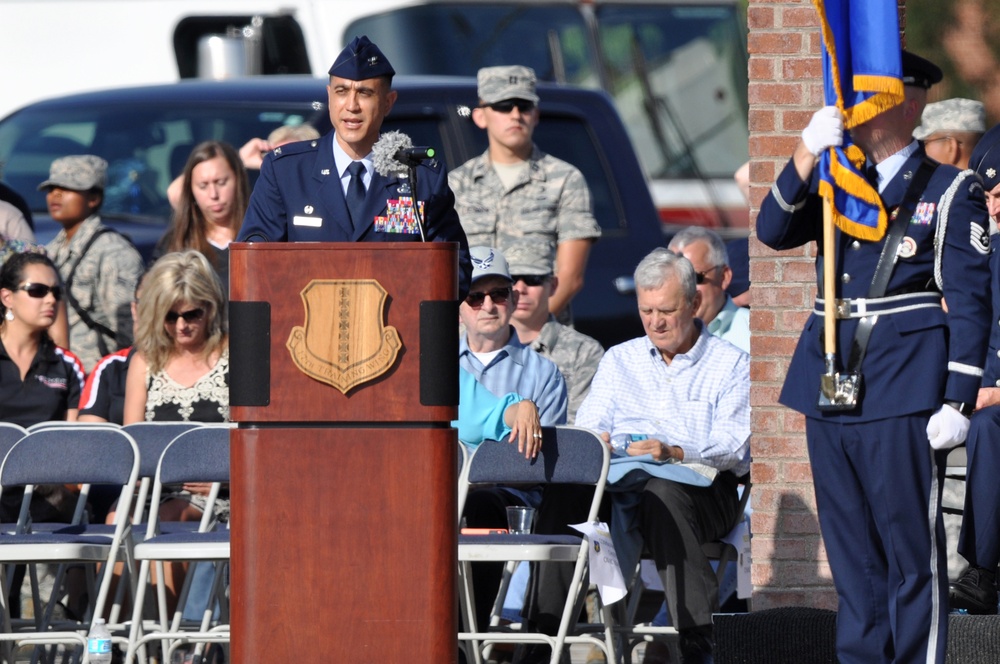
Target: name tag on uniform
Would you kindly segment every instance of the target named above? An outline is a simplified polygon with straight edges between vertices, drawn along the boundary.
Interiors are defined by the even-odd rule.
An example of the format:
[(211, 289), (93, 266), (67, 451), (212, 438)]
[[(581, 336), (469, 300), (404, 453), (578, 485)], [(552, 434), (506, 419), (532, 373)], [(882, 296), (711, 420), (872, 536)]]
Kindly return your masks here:
[(297, 215), (293, 217), (293, 225), (298, 226), (315, 227), (317, 228), (322, 226), (322, 218)]

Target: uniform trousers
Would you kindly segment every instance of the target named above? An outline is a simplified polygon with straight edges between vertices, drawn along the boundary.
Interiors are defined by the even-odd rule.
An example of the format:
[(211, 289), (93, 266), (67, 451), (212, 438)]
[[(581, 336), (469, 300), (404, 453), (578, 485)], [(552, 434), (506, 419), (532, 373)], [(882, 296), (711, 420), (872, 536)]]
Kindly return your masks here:
[(948, 579), (944, 529), (940, 508), (946, 451), (935, 452), (928, 443), (926, 428), (930, 412), (863, 423), (844, 423), (806, 418), (806, 430), (820, 525), (838, 597), (837, 650), (841, 664), (885, 662), (945, 662)]
[(995, 571), (1000, 561), (1000, 484), (997, 480), (997, 470), (1000, 466), (1000, 406), (991, 406), (973, 414), (967, 443), (967, 467), (966, 490), (961, 530), (958, 543), (958, 551), (971, 565), (985, 568)]

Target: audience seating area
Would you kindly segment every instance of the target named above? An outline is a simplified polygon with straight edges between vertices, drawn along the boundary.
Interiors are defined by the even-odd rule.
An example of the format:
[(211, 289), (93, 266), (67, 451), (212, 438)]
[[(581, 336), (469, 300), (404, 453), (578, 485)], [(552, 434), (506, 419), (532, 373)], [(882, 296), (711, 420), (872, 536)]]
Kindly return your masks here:
[[(229, 525), (216, 519), (212, 506), (220, 488), (229, 482), (229, 425), (148, 423), (126, 426), (64, 423), (43, 424), (28, 429), (0, 423), (0, 491), (25, 491), (18, 520), (0, 529), (0, 581), (2, 600), (0, 635), (0, 661), (23, 660), (28, 647), (34, 647), (33, 661), (85, 661), (86, 636), (95, 617), (106, 617), (114, 642), (127, 662), (168, 662), (179, 647), (194, 662), (228, 661)], [(587, 624), (577, 621), (588, 584), (588, 544), (580, 537), (533, 535), (462, 535), (459, 539), (459, 643), (469, 663), (486, 661), (496, 643), (543, 644), (553, 649), (552, 663), (575, 642), (595, 645), (610, 662), (631, 662), (638, 642), (675, 637), (673, 630), (634, 624), (635, 607), (627, 599), (612, 608), (601, 607), (601, 624)], [(459, 518), (467, 491), (478, 484), (536, 485), (557, 482), (593, 485), (596, 490), (589, 517), (595, 519), (608, 476), (609, 450), (592, 432), (574, 427), (545, 427), (541, 452), (530, 464), (507, 441), (486, 441), (473, 453), (462, 448), (459, 458)], [(500, 618), (508, 585), (517, 561), (562, 561), (574, 565), (574, 577), (559, 632), (553, 636), (530, 632), (525, 624), (508, 624)], [(213, 485), (202, 521), (184, 524), (161, 521), (157, 510), (165, 486), (202, 481)], [(478, 561), (502, 561), (508, 564), (489, 625), (475, 625), (470, 565)], [(33, 523), (29, 507), (36, 486), (79, 485), (79, 497), (68, 523)], [(171, 561), (198, 563), (211, 574), (188, 574), (178, 593), (178, 608), (170, 614), (162, 586), (149, 580), (163, 575), (163, 563)], [(86, 500), (93, 485), (113, 486), (119, 500), (113, 524), (90, 523)], [(9, 602), (17, 564), (27, 566), (31, 600), (29, 620), (16, 617)], [(78, 588), (82, 573), (83, 614), (68, 617), (52, 611), (68, 594), (73, 574)], [(736, 552), (730, 545), (710, 543), (705, 548), (720, 559), (720, 578)], [(195, 577), (203, 584), (198, 607), (186, 602)], [(38, 576), (43, 569), (54, 581), (50, 596), (45, 596)], [(111, 568), (126, 570), (113, 593)], [(749, 481), (746, 477), (743, 504), (749, 497)], [(639, 586), (630, 595), (638, 598)]]

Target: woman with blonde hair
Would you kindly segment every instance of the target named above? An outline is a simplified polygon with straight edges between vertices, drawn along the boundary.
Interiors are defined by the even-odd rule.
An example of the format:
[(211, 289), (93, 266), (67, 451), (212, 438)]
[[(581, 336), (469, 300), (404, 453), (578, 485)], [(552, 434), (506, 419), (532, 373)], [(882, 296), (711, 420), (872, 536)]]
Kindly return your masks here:
[(228, 338), (226, 302), (220, 281), (205, 256), (193, 249), (165, 255), (156, 262), (144, 278), (142, 296), (137, 304), (136, 350), (127, 375), (124, 423), (153, 420), (215, 422), (228, 420)]

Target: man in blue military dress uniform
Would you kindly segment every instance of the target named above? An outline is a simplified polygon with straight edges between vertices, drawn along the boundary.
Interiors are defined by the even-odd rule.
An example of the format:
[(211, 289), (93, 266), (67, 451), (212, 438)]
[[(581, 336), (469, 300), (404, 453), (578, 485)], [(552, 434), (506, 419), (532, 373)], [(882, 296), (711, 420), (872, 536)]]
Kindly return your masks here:
[[(939, 67), (903, 51), (905, 101), (851, 130), (852, 138), (868, 157), (891, 227), (882, 241), (862, 241), (836, 230), (834, 247), (822, 247), (823, 214), (814, 168), (822, 151), (843, 141), (843, 120), (835, 106), (819, 110), (813, 117), (793, 155), (762, 204), (755, 228), (762, 243), (782, 251), (818, 241), (817, 275), (821, 278), (824, 259), (835, 260), (838, 374), (861, 373), (861, 389), (852, 408), (850, 400), (832, 411), (819, 399), (825, 367), (823, 301), (818, 301), (795, 350), (779, 401), (804, 415), (820, 524), (838, 596), (837, 647), (840, 662), (944, 662), (946, 649), (947, 607), (946, 550), (939, 503), (945, 450), (964, 441), (980, 381), (990, 325), (989, 301), (988, 224), (981, 183), (973, 173), (930, 161), (924, 167), (924, 149), (911, 137), (926, 102), (927, 88), (943, 78)], [(886, 271), (877, 267), (897, 216), (901, 235), (887, 254)], [(878, 274), (888, 277), (883, 289), (872, 287)]]
[(422, 162), (417, 168), (417, 190), (414, 196), (407, 178), (376, 172), (372, 149), (378, 140), (381, 126), (398, 96), (390, 87), (395, 70), (376, 45), (364, 36), (355, 38), (340, 54), (330, 69), (328, 91), (330, 117), (334, 130), (318, 140), (293, 143), (277, 148), (264, 159), (239, 236), (238, 241), (345, 242), (380, 242), (421, 241), (421, 236), (413, 217), (420, 213), (427, 241), (459, 242), (459, 295), (467, 293), (471, 271), (466, 237), (459, 222), (444, 165), (436, 160)]
[[(949, 601), (952, 608), (965, 609), (969, 614), (994, 615), (998, 613), (997, 572), (1000, 554), (1000, 485), (996, 476), (1000, 463), (1000, 324), (992, 324), (983, 378), (967, 441), (967, 470), (965, 499), (958, 551), (969, 563), (968, 569), (949, 589)], [(991, 219), (992, 320), (1000, 322), (1000, 235), (996, 231), (997, 220), (1000, 215), (1000, 124), (992, 128), (983, 136), (970, 156), (969, 165), (983, 180), (987, 209)]]

